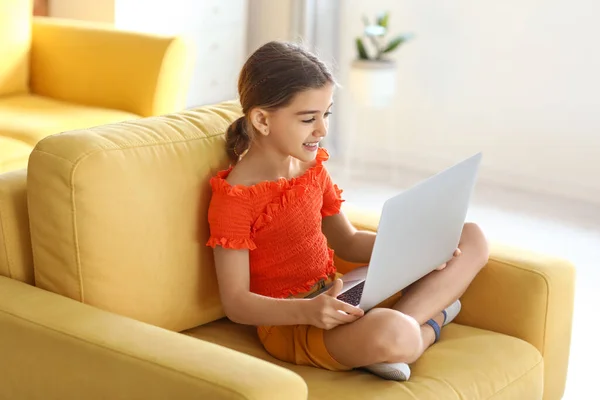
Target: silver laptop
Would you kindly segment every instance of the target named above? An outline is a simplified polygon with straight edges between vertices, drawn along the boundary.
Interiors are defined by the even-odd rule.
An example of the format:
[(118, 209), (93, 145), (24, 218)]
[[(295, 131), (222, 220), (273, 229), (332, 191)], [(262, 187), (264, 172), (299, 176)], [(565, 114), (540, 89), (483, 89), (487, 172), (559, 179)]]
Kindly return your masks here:
[[(483, 155), (479, 153), (423, 181), (411, 188), (387, 200), (383, 207), (373, 251), (369, 266), (356, 269), (343, 276), (344, 285), (338, 299), (357, 306), (366, 311), (428, 274), (444, 263), (451, 259), (455, 250), (458, 246), (482, 156)], [(325, 288), (312, 296), (318, 295), (329, 288)]]

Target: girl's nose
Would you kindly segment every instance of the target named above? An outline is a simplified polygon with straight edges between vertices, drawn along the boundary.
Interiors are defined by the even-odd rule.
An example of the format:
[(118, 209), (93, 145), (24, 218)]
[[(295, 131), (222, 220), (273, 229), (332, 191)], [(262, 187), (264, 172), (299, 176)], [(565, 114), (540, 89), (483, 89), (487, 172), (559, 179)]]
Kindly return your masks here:
[(326, 121), (321, 121), (317, 126), (313, 134), (316, 137), (325, 137), (327, 134), (327, 126), (325, 122)]

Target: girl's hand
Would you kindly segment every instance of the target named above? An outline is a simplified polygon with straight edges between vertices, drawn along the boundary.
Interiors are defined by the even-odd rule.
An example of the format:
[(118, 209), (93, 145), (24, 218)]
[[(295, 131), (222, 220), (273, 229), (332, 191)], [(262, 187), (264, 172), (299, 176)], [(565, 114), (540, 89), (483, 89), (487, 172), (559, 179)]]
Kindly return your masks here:
[(333, 285), (327, 291), (316, 297), (307, 301), (307, 319), (309, 324), (323, 329), (328, 330), (340, 325), (353, 322), (364, 315), (364, 310), (341, 301), (336, 298), (339, 294), (343, 286), (343, 281), (337, 278)]
[[(453, 254), (453, 259), (459, 257), (462, 253), (460, 249), (458, 247)], [(435, 269), (438, 271), (443, 270), (451, 260), (449, 260), (449, 261), (443, 264), (437, 268)]]

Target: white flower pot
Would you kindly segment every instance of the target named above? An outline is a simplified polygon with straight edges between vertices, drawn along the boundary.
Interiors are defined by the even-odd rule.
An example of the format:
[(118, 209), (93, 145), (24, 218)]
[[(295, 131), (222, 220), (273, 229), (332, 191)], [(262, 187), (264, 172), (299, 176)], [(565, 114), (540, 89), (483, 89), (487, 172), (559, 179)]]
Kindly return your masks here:
[(362, 105), (377, 108), (389, 106), (393, 101), (396, 89), (396, 63), (390, 60), (380, 61), (354, 60), (350, 72), (350, 89), (355, 101)]

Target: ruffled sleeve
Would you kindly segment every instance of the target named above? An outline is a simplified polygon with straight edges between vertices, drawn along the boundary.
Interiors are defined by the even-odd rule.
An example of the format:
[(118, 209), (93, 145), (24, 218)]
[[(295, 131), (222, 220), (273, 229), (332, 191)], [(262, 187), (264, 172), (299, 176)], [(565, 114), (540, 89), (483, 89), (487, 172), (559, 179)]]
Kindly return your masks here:
[[(325, 167), (322, 167), (319, 174), (321, 185), (323, 192), (323, 204), (321, 210), (322, 217), (332, 216), (340, 213), (342, 204), (344, 201), (342, 198), (342, 190), (335, 184), (333, 182)], [(317, 162), (321, 163), (327, 160), (328, 156), (326, 152), (323, 152)]]
[(208, 211), (208, 219), (210, 230), (210, 236), (206, 246), (214, 248), (218, 246), (228, 249), (246, 249), (253, 250), (257, 248), (252, 238), (251, 227), (253, 219), (252, 211), (253, 209), (252, 204), (243, 191), (237, 191), (235, 187), (230, 187), (221, 177), (217, 176), (211, 180), (211, 184), (213, 192)]

